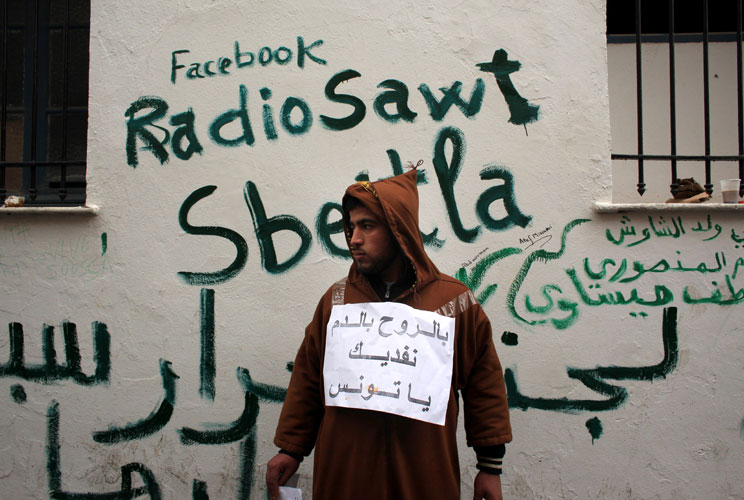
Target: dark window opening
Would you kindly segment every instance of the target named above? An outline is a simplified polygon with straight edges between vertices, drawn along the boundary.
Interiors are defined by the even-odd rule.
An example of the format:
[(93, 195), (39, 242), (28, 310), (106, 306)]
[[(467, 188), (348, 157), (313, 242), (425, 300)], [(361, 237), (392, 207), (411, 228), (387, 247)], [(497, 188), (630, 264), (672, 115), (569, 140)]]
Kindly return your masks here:
[[(680, 34), (693, 34), (702, 35), (704, 28), (704, 4), (703, 0), (686, 0), (674, 2), (674, 32)], [(635, 0), (607, 0), (607, 35), (635, 35), (636, 31), (635, 10)], [(670, 17), (668, 0), (647, 0), (641, 3), (641, 33), (646, 35), (653, 34), (669, 34)], [(735, 34), (737, 30), (736, 18), (737, 14), (737, 0), (713, 0), (709, 2), (708, 21), (708, 31), (712, 34), (726, 33)]]
[(88, 103), (88, 79), (90, 12), (90, 0), (0, 0), (0, 204), (10, 195), (23, 196), (26, 205), (81, 205), (85, 203)]

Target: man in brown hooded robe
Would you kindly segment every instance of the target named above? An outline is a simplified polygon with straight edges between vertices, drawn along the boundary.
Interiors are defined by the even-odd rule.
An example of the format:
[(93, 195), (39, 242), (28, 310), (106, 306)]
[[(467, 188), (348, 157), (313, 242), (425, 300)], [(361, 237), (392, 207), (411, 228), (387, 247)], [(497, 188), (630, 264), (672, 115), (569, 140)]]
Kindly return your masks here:
[[(476, 450), (478, 472), (474, 483), (475, 499), (501, 499), (500, 475), (504, 444), (512, 440), (503, 374), (493, 343), (489, 320), (469, 289), (459, 281), (440, 272), (426, 254), (418, 224), (417, 171), (410, 172), (377, 182), (359, 182), (347, 188), (343, 201), (345, 234), (354, 261), (347, 276), (331, 286), (320, 300), (298, 352), (274, 441), (281, 451), (267, 465), (267, 486), (271, 500), (277, 498), (278, 485), (283, 485), (297, 469), (301, 460), (315, 448), (313, 478), (313, 500), (394, 500), (454, 500), (460, 498), (460, 477), (456, 433), (461, 394), (468, 445)], [(444, 426), (389, 413), (325, 405), (323, 373), (327, 327), (333, 305), (379, 302), (396, 301), (419, 310), (435, 312), (455, 319), (453, 366)]]

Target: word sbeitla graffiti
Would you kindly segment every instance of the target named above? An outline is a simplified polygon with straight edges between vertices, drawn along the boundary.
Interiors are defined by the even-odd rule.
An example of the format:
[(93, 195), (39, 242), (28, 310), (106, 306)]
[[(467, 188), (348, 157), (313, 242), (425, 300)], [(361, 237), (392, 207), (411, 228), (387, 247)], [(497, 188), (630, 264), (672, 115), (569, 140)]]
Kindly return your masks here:
[[(434, 148), (433, 163), (452, 230), (460, 241), (471, 243), (481, 234), (483, 228), (492, 231), (502, 231), (515, 225), (526, 227), (533, 218), (522, 213), (517, 205), (512, 174), (506, 168), (495, 165), (487, 166), (480, 171), (480, 180), (500, 180), (504, 183), (487, 187), (480, 195), (475, 205), (476, 214), (482, 224), (466, 228), (461, 219), (454, 190), (464, 159), (464, 133), (453, 127), (445, 127), (439, 134)], [(243, 193), (245, 202), (249, 209), (260, 251), (262, 267), (271, 274), (283, 273), (294, 267), (308, 254), (312, 241), (312, 232), (298, 217), (288, 214), (267, 216), (257, 184), (249, 180), (245, 185)], [(246, 240), (234, 230), (220, 226), (195, 226), (189, 222), (189, 214), (199, 201), (213, 194), (218, 187), (210, 185), (197, 188), (184, 200), (179, 211), (179, 225), (188, 234), (220, 237), (228, 240), (235, 246), (236, 255), (232, 263), (218, 271), (206, 272), (179, 272), (178, 276), (186, 283), (192, 285), (212, 285), (228, 281), (238, 275), (246, 264), (248, 257), (248, 246)], [(321, 206), (316, 218), (316, 227), (317, 236), (324, 250), (334, 257), (349, 258), (349, 249), (338, 247), (330, 237), (343, 231), (341, 219), (342, 206), (336, 202), (327, 202)], [(290, 231), (299, 237), (299, 246), (283, 262), (278, 260), (273, 236), (280, 231)], [(422, 238), (426, 244), (440, 247), (445, 243), (437, 238), (438, 227)], [(394, 150), (387, 150), (392, 162), (394, 174), (403, 173), (398, 156)], [(502, 203), (506, 212), (506, 216), (496, 219), (490, 214), (493, 203)], [(448, 160), (445, 156), (445, 147), (448, 143), (452, 148), (452, 157)], [(422, 168), (419, 179), (422, 183), (429, 182)], [(334, 210), (338, 215), (338, 219), (332, 221), (331, 217)], [(363, 172), (357, 178), (368, 178), (368, 174)]]
[[(158, 96), (143, 96), (136, 99), (124, 113), (127, 120), (126, 163), (135, 169), (140, 163), (138, 148), (150, 151), (161, 164), (170, 160), (169, 146), (175, 157), (186, 162), (196, 154), (203, 154), (204, 148), (195, 127), (196, 115), (192, 108), (171, 115), (167, 123), (162, 123), (170, 109), (166, 100)], [(539, 107), (521, 96), (511, 81), (510, 74), (518, 71), (521, 65), (518, 61), (509, 60), (506, 51), (500, 49), (495, 51), (490, 62), (475, 64), (483, 72), (493, 74), (499, 90), (509, 109), (508, 123), (525, 126), (537, 120)], [(256, 140), (248, 105), (249, 88), (241, 83), (238, 88), (238, 107), (227, 110), (213, 118), (206, 131), (213, 144), (223, 147), (253, 146)], [(454, 82), (448, 87), (441, 87), (442, 98), (437, 98), (426, 82), (417, 86), (432, 120), (441, 123), (454, 105), (468, 118), (473, 118), (481, 111), (486, 89), (483, 79), (476, 78), (468, 100), (462, 97), (463, 85), (459, 80)], [(358, 126), (367, 116), (367, 106), (361, 97), (348, 93), (341, 93), (337, 90), (345, 82), (362, 77), (361, 73), (353, 69), (345, 69), (334, 74), (324, 86), (324, 95), (329, 102), (350, 106), (349, 114), (338, 117), (321, 114), (317, 117), (324, 128), (331, 131), (344, 131)], [(400, 80), (386, 78), (376, 86), (382, 90), (372, 101), (373, 109), (380, 119), (391, 124), (399, 122), (414, 122), (419, 114), (409, 106), (410, 94), (408, 86)], [(279, 109), (278, 116), (282, 129), (291, 136), (303, 135), (310, 130), (315, 121), (313, 112), (307, 101), (301, 97), (287, 96)], [(278, 140), (276, 113), (270, 101), (273, 94), (270, 87), (262, 87), (257, 90), (262, 100), (261, 119), (266, 141)], [(233, 129), (241, 131), (228, 138), (224, 132), (225, 127)]]

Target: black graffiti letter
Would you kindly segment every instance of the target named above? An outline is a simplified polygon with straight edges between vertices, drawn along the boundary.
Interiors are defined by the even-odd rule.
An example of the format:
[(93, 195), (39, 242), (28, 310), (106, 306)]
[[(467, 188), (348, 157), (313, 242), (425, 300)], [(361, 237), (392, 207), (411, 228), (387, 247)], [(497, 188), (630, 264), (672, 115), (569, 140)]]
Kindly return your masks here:
[(248, 247), (246, 241), (236, 232), (230, 229), (218, 226), (193, 226), (188, 221), (188, 214), (192, 207), (200, 200), (210, 195), (216, 190), (216, 186), (205, 186), (192, 192), (183, 203), (179, 211), (179, 224), (186, 233), (196, 235), (216, 236), (227, 239), (236, 246), (236, 257), (230, 265), (222, 270), (210, 273), (196, 272), (177, 272), (178, 276), (186, 283), (192, 285), (211, 285), (228, 281), (239, 273), (246, 264), (248, 257)]
[[(264, 207), (256, 186), (253, 182), (247, 181), (244, 190), (244, 199), (249, 208), (260, 250), (264, 269), (273, 274), (283, 273), (298, 263), (309, 251), (312, 240), (312, 236), (308, 228), (296, 217), (289, 215), (278, 215), (267, 219)], [(282, 263), (278, 263), (272, 234), (282, 230), (291, 231), (300, 237), (300, 246), (294, 254)]]

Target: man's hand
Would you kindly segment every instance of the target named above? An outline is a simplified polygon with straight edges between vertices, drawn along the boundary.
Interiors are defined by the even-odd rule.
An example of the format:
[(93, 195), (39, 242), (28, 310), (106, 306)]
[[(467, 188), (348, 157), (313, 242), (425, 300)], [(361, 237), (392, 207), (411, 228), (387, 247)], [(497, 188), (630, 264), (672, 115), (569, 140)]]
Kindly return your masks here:
[(270, 500), (276, 500), (278, 497), (278, 490), (279, 486), (283, 486), (288, 480), (297, 470), (299, 466), (299, 461), (283, 453), (279, 453), (269, 461), (267, 465), (266, 482)]
[(474, 481), (474, 500), (502, 500), (501, 484), (500, 479), (500, 475), (490, 474), (482, 472), (478, 472)]

